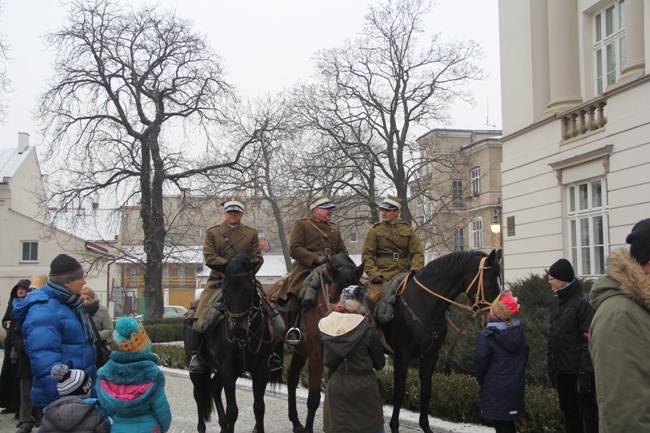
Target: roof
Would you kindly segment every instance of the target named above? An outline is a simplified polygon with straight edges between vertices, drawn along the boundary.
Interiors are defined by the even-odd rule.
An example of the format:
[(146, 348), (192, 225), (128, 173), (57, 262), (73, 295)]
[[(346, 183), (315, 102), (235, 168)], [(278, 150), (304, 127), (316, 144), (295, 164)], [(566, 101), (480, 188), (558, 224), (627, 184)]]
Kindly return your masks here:
[(86, 240), (93, 241), (111, 242), (116, 240), (120, 232), (120, 227), (122, 216), (121, 210), (107, 209), (94, 209), (90, 213), (86, 213), (83, 209), (73, 209), (75, 210), (57, 211), (50, 211), (50, 223), (59, 230), (69, 233)]
[(17, 148), (0, 149), (0, 183), (6, 183), (8, 179), (12, 178), (27, 156), (35, 148), (31, 147), (27, 147), (27, 149), (20, 154)]

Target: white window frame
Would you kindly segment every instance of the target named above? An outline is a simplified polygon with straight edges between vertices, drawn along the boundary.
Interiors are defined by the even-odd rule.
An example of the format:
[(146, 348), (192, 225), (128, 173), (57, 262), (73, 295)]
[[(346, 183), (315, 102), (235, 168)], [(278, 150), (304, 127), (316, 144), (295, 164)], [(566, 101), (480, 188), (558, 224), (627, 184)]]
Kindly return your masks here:
[(585, 277), (595, 277), (605, 274), (605, 259), (609, 253), (608, 224), (608, 215), (606, 178), (595, 178), (566, 185), (567, 215), (567, 231), (571, 261), (577, 275)]
[(625, 0), (617, 0), (608, 4), (593, 14), (594, 66), (594, 81), (595, 91), (597, 95), (603, 94), (607, 87), (617, 82), (621, 74), (621, 70), (626, 64), (627, 51), (626, 47), (625, 16)]
[(471, 220), (469, 224), (470, 231), (471, 249), (479, 249), (483, 248), (483, 225), (482, 218), (478, 217)]
[(177, 270), (177, 274), (179, 278), (185, 278), (186, 274), (186, 270), (185, 267), (181, 266), (179, 266)]
[[(39, 244), (38, 240), (20, 240), (20, 263), (38, 263), (38, 256)], [(24, 251), (26, 247), (29, 251)], [(26, 258), (25, 253), (28, 253)]]
[(478, 197), (476, 196), (480, 195), (481, 190), (480, 185), (480, 167), (478, 166), (473, 168), (470, 171), (471, 189), (471, 193), (473, 197)]
[(350, 233), (350, 242), (353, 243), (358, 243), (359, 235), (358, 237), (358, 232), (355, 230)]

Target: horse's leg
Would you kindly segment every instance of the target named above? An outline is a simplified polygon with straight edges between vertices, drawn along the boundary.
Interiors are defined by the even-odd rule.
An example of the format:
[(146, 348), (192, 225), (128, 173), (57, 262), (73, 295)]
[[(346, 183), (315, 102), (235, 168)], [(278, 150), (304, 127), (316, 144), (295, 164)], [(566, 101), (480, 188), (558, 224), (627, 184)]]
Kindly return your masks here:
[(401, 351), (394, 354), (394, 388), (393, 411), (389, 424), (392, 433), (399, 433), (399, 415), (405, 396), (405, 387), (409, 361)]
[(212, 398), (210, 392), (210, 372), (209, 371), (202, 373), (190, 373), (190, 378), (193, 385), (193, 396), (196, 404), (198, 417), (197, 430), (200, 433), (206, 433), (206, 421), (210, 421), (212, 410)]
[(419, 377), (420, 381), (420, 412), (419, 425), (425, 433), (433, 433), (429, 425), (429, 404), (431, 399), (432, 379), (432, 375), (439, 356), (438, 350), (434, 350), (434, 354), (430, 357), (420, 359)]
[(225, 409), (223, 404), (222, 397), (223, 385), (220, 372), (218, 371), (214, 376), (212, 390), (213, 394), (212, 396), (214, 400), (218, 416), (219, 424), (221, 428), (221, 432), (228, 432), (228, 421), (226, 415)]
[[(258, 367), (252, 376), (252, 384), (254, 400), (253, 407), (256, 423), (252, 433), (264, 433), (264, 423), (265, 407), (264, 396), (268, 380), (269, 372), (268, 367), (266, 364), (268, 356), (266, 356), (258, 361)], [(260, 366), (263, 362), (264, 366), (260, 367)]]
[[(227, 372), (222, 372), (220, 378), (226, 398), (226, 408), (225, 415), (226, 420), (225, 433), (234, 433), (234, 428), (238, 415), (238, 408), (236, 400), (236, 386), (237, 374), (231, 369)], [(222, 423), (222, 432), (224, 427)]]
[(300, 373), (306, 362), (307, 358), (295, 352), (292, 355), (287, 374), (288, 409), (289, 418), (292, 423), (294, 433), (300, 433), (304, 431), (304, 428), (300, 421), (297, 409), (296, 394), (297, 387), (300, 379)]
[(307, 417), (305, 424), (305, 433), (312, 433), (316, 412), (320, 406), (321, 388), (321, 381), (324, 367), (320, 360), (320, 355), (318, 351), (314, 351), (309, 355), (308, 370), (308, 395), (307, 406), (308, 410)]

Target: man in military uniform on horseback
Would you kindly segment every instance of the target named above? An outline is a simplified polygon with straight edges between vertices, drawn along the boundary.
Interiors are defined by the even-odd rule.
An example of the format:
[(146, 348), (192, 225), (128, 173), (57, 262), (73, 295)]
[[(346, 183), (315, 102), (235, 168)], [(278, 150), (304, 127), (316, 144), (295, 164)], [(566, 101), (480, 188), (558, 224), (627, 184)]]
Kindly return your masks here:
[(203, 363), (198, 354), (201, 342), (205, 334), (210, 329), (198, 329), (197, 323), (203, 311), (211, 300), (214, 299), (216, 293), (220, 292), (224, 274), (214, 269), (214, 265), (223, 265), (238, 252), (248, 253), (251, 263), (255, 266), (252, 272), (254, 276), (262, 265), (264, 260), (261, 252), (257, 230), (249, 227), (241, 223), (244, 213), (244, 205), (236, 199), (232, 198), (224, 202), (224, 222), (209, 227), (205, 236), (203, 251), (206, 265), (212, 269), (205, 288), (202, 293), (196, 310), (189, 350), (190, 358), (188, 371), (199, 373), (203, 371)]
[(401, 199), (389, 195), (379, 206), (381, 213), (381, 221), (375, 224), (370, 228), (365, 237), (362, 252), (362, 258), (369, 281), (368, 296), (372, 302), (377, 302), (384, 284), (400, 273), (421, 270), (424, 266), (424, 254), (422, 245), (417, 235), (411, 226), (399, 220), (402, 203)]
[(301, 338), (300, 331), (297, 326), (297, 320), (300, 309), (299, 294), (306, 278), (312, 270), (325, 263), (328, 256), (347, 251), (338, 226), (331, 221), (335, 206), (327, 196), (320, 196), (313, 200), (309, 206), (311, 213), (309, 217), (296, 220), (293, 226), (290, 237), (290, 256), (294, 259), (289, 277), (285, 279), (277, 297), (287, 302), (287, 321), (289, 329), (286, 338), (287, 343), (294, 345), (299, 343)]

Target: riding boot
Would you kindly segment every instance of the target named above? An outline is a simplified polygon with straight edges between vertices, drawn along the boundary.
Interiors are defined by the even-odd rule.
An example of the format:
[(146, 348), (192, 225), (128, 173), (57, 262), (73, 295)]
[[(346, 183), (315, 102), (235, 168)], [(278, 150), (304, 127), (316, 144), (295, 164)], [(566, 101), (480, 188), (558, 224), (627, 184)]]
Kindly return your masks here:
[(291, 326), (286, 335), (285, 340), (287, 344), (292, 345), (296, 345), (300, 343), (301, 338), (301, 334), (300, 330), (297, 326), (299, 316), (300, 308), (300, 304), (298, 298), (294, 295), (290, 295), (287, 305), (287, 320), (288, 326)]
[(198, 353), (203, 339), (205, 335), (198, 332), (194, 330), (191, 331), (189, 349), (190, 361), (188, 367), (189, 373), (204, 373), (204, 364)]

